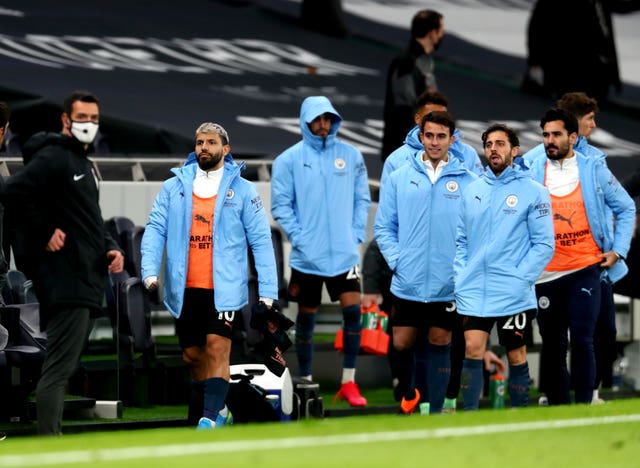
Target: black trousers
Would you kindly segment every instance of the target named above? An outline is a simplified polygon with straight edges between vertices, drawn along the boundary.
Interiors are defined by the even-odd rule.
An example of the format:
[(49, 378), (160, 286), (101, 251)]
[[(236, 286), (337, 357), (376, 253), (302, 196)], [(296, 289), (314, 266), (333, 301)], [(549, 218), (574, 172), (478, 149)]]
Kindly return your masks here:
[(90, 312), (88, 308), (80, 307), (59, 310), (51, 317), (46, 327), (47, 337), (47, 352), (36, 390), (36, 397), (38, 433), (44, 435), (61, 435), (61, 425), (64, 406), (65, 385), (77, 367), (80, 356), (86, 340), (89, 324)]

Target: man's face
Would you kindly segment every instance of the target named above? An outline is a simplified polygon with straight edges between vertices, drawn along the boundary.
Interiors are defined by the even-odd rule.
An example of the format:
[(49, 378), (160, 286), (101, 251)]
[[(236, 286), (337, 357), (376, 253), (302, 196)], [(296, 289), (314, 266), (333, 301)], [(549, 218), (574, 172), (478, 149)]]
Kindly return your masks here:
[(329, 135), (331, 128), (332, 121), (331, 118), (331, 114), (326, 113), (317, 117), (309, 123), (309, 127), (311, 131), (314, 135), (319, 136), (325, 138)]
[(518, 154), (519, 147), (512, 147), (507, 134), (501, 130), (491, 132), (487, 136), (484, 145), (484, 153), (487, 160), (492, 171), (497, 175), (501, 174), (505, 169), (507, 167), (512, 165), (513, 160)]
[(574, 154), (572, 149), (577, 137), (576, 133), (569, 134), (561, 120), (547, 122), (543, 128), (543, 141), (546, 153), (548, 158), (554, 160), (559, 160), (563, 159)]
[(592, 132), (596, 127), (595, 116), (595, 112), (590, 112), (580, 118), (578, 122), (579, 124), (579, 130), (578, 135), (583, 136), (590, 139)]
[(420, 138), (424, 148), (427, 159), (434, 163), (447, 159), (448, 149), (453, 142), (454, 138), (450, 133), (449, 127), (432, 122), (426, 122), (420, 135)]
[(224, 156), (230, 152), (230, 145), (223, 145), (220, 135), (213, 133), (198, 133), (196, 137), (195, 151), (199, 167), (205, 171), (216, 170), (223, 166), (224, 162)]
[(434, 49), (434, 50), (438, 50), (439, 46), (440, 46), (445, 32), (444, 27), (444, 20), (441, 20), (440, 26), (441, 27), (437, 30), (430, 31), (432, 41)]
[(8, 130), (9, 124), (8, 122), (4, 127), (0, 128), (0, 148), (1, 148), (5, 137)]
[(98, 124), (99, 122), (99, 108), (97, 103), (89, 102), (76, 101), (72, 103), (70, 116), (65, 113), (62, 114), (63, 129), (63, 133), (71, 137), (70, 127), (71, 129), (71, 122), (92, 122)]
[(416, 125), (420, 125), (422, 118), (429, 113), (435, 111), (447, 111), (447, 107), (439, 104), (430, 103), (426, 103), (425, 105), (418, 109), (418, 110), (414, 115), (414, 121)]

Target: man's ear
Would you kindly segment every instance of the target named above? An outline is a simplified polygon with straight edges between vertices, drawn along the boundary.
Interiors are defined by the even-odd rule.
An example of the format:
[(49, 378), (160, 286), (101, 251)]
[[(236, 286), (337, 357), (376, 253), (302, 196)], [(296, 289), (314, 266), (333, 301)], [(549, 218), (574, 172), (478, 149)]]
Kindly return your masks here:
[(61, 120), (63, 128), (63, 130), (67, 130), (70, 129), (71, 125), (71, 120), (65, 111), (61, 115)]

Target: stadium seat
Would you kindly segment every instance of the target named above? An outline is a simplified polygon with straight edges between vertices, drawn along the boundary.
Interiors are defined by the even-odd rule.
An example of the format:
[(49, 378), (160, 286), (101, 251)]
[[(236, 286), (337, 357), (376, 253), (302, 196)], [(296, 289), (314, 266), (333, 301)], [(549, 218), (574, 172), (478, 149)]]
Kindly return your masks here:
[(111, 290), (107, 292), (107, 303), (114, 334), (119, 339), (120, 351), (125, 359), (132, 361), (136, 352), (142, 353), (145, 359), (150, 360), (155, 359), (155, 346), (151, 331), (150, 310), (146, 293), (139, 277), (130, 277), (127, 271), (116, 274), (110, 273)]
[(3, 294), (6, 304), (16, 304), (37, 303), (38, 301), (34, 290), (32, 281), (28, 279), (24, 273), (18, 270), (8, 270), (7, 277), (6, 290)]
[(130, 219), (126, 217), (122, 216), (117, 216), (110, 218), (105, 221), (105, 226), (107, 230), (110, 234), (113, 239), (120, 247), (124, 251), (123, 233), (132, 230), (135, 226), (134, 222)]
[[(16, 417), (21, 419), (27, 417), (27, 397), (35, 388), (40, 371), (45, 355), (45, 344), (32, 335), (31, 330), (21, 318), (21, 308), (16, 306), (0, 307), (0, 329), (6, 343), (0, 350), (0, 388), (2, 396), (0, 400), (0, 420)], [(39, 324), (36, 330), (39, 334)]]
[(141, 243), (145, 228), (141, 226), (134, 226), (131, 228), (127, 229), (121, 233), (121, 237), (125, 260), (125, 268), (131, 276), (141, 278), (142, 274), (141, 269)]
[(275, 226), (271, 226), (271, 230), (272, 240), (276, 262), (277, 273), (278, 277), (278, 290), (279, 300), (282, 307), (286, 307), (287, 303), (287, 291), (288, 285), (285, 276), (285, 263), (284, 258), (283, 235), (281, 230)]

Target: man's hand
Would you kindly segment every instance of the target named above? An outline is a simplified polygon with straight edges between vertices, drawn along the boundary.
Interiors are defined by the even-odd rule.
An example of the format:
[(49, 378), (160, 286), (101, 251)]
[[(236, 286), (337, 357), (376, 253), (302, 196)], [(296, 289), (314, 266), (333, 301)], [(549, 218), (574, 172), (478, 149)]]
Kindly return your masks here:
[(63, 248), (65, 243), (66, 235), (60, 228), (56, 228), (53, 234), (48, 242), (46, 247), (46, 251), (51, 252), (55, 252), (59, 251)]
[(491, 371), (491, 364), (495, 364), (495, 369), (497, 372), (504, 373), (506, 369), (505, 363), (494, 353), (490, 350), (487, 349), (484, 354), (484, 366), (487, 371)]
[(153, 291), (157, 288), (158, 284), (158, 277), (154, 275), (152, 275), (145, 278), (144, 277), (143, 283), (144, 287), (149, 291)]
[(613, 266), (619, 259), (620, 258), (618, 254), (616, 252), (612, 251), (608, 251), (598, 255), (598, 257), (602, 258), (603, 259), (600, 265), (603, 268), (609, 268)]
[(114, 273), (119, 273), (123, 270), (124, 264), (124, 258), (122, 254), (119, 250), (113, 250), (107, 251), (107, 257), (110, 261), (108, 266), (109, 272)]
[(361, 306), (366, 309), (370, 307), (374, 304), (379, 304), (382, 300), (382, 295), (380, 294), (363, 294), (361, 300)]

